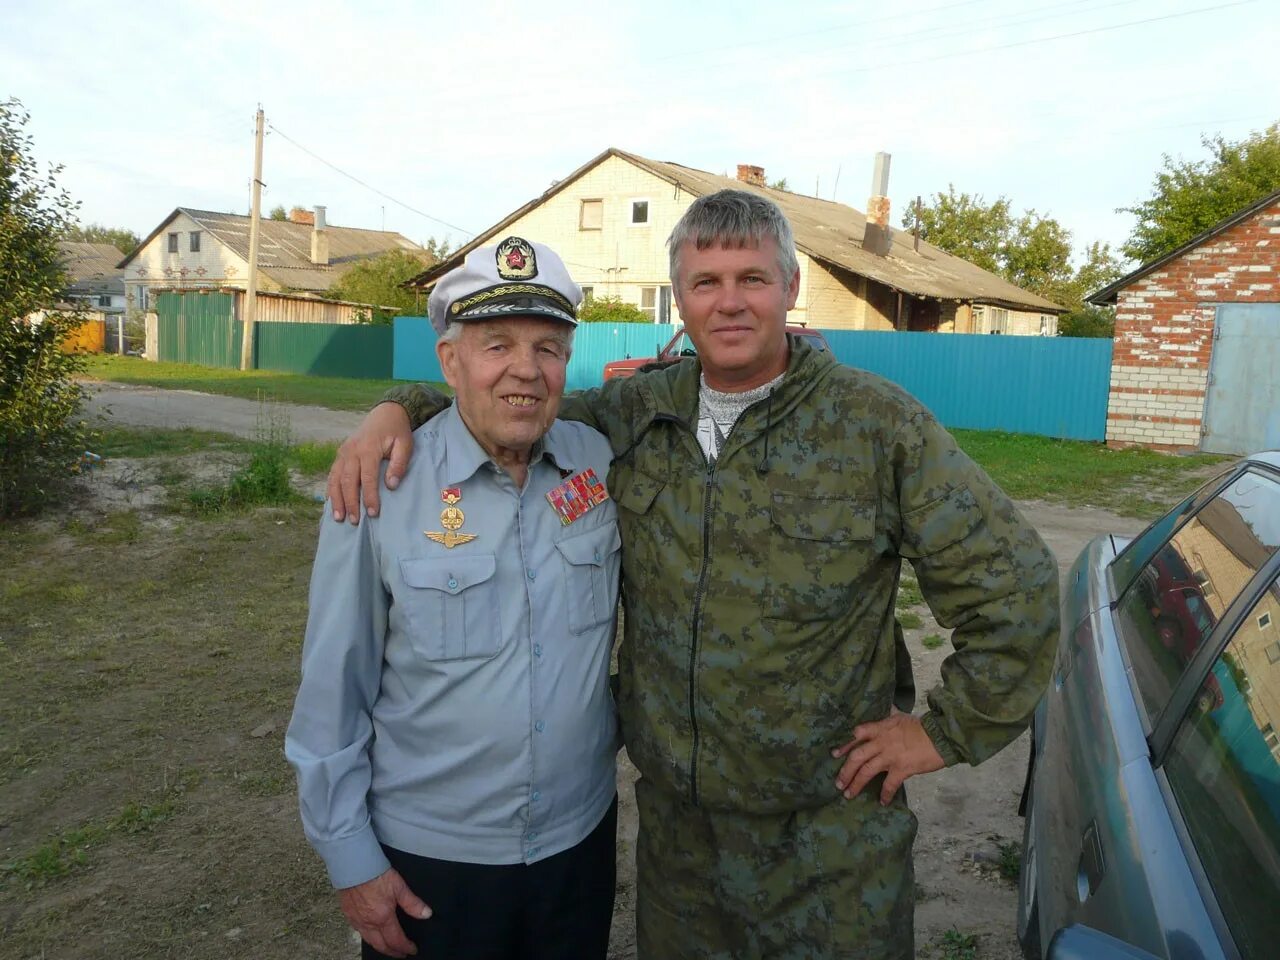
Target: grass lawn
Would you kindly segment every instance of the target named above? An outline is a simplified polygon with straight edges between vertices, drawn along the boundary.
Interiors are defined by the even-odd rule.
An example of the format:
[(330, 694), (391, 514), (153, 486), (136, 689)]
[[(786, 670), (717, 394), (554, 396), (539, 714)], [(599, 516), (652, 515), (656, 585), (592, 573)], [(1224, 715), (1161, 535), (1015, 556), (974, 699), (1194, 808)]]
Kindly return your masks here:
[(398, 385), (403, 381), (323, 377), (267, 371), (243, 371), (194, 365), (146, 361), (138, 358), (109, 355), (88, 355), (86, 359), (85, 378), (218, 394), (248, 399), (270, 398), (281, 402), (314, 405), (337, 410), (365, 410), (372, 406), (388, 388)]
[(1143, 449), (1112, 450), (1102, 444), (987, 431), (955, 430), (954, 434), (960, 446), (1014, 499), (1038, 499), (1075, 506), (1093, 506), (1128, 516), (1153, 520), (1210, 477), (1220, 464), (1228, 463), (1234, 458), (1211, 455), (1174, 456)]

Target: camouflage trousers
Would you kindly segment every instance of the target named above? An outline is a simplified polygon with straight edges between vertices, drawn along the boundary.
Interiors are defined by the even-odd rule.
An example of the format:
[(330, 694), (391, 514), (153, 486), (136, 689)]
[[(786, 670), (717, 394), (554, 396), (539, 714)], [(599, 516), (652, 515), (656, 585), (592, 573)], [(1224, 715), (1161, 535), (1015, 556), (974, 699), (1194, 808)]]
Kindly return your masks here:
[(881, 808), (872, 787), (856, 799), (779, 815), (757, 816), (703, 809), (654, 787), (643, 778), (635, 785), (640, 827), (637, 848), (637, 958), (643, 960), (910, 960), (914, 957), (913, 934), (914, 881), (911, 850), (918, 825), (901, 791), (890, 806)]

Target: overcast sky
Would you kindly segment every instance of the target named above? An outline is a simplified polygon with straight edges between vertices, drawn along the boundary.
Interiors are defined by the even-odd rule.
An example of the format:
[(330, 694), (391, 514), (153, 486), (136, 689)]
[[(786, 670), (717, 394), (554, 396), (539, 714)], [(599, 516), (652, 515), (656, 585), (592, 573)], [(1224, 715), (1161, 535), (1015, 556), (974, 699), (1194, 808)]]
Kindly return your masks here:
[(875, 150), (892, 153), (893, 222), (914, 196), (955, 187), (1054, 215), (1083, 243), (1124, 240), (1132, 220), (1115, 209), (1146, 197), (1163, 153), (1199, 158), (1202, 133), (1238, 139), (1280, 118), (1274, 42), (1280, 33), (1279, 0), (921, 0), (822, 2), (493, 3), (365, 2), (74, 3), (55, 0), (4, 0), (0, 21), (0, 97), (17, 96), (31, 113), (38, 157), (66, 165), (61, 181), (82, 203), (81, 219), (148, 233), (176, 206), (247, 212), (252, 168), (253, 113), (260, 101), (267, 117), (264, 207), (325, 204), (331, 224), (399, 230), (419, 243), (432, 235), (458, 243), (501, 218), (609, 146), (730, 176), (738, 163), (756, 163), (792, 188), (865, 209)]

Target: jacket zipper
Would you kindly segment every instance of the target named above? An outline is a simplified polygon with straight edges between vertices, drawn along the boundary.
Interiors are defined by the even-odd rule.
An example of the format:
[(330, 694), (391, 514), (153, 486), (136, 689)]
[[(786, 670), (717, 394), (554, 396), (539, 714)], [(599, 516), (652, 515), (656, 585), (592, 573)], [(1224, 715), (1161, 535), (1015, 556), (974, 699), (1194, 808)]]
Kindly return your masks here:
[(689, 670), (689, 712), (692, 734), (692, 745), (690, 763), (690, 802), (696, 806), (699, 801), (698, 778), (698, 757), (700, 749), (700, 738), (696, 710), (696, 670), (701, 632), (701, 613), (711, 561), (710, 553), (711, 513), (717, 462), (708, 460), (703, 502), (702, 523), (702, 560), (692, 614), (692, 631)]

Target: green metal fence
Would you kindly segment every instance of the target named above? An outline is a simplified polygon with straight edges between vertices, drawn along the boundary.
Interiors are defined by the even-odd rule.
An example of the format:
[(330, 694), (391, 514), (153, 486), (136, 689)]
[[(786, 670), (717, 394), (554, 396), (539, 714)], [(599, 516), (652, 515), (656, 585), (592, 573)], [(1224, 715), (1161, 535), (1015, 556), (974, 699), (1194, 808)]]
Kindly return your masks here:
[(229, 368), (239, 368), (244, 324), (234, 321), (234, 300), (232, 294), (213, 292), (200, 294), (168, 292), (159, 294), (157, 298), (159, 360), (163, 361)]
[[(279, 322), (260, 322), (254, 325), (254, 368), (321, 376), (379, 379), (392, 377), (393, 333), (391, 326)], [(234, 295), (221, 293), (170, 292), (157, 296), (159, 360), (239, 369), (244, 325), (234, 319)]]

